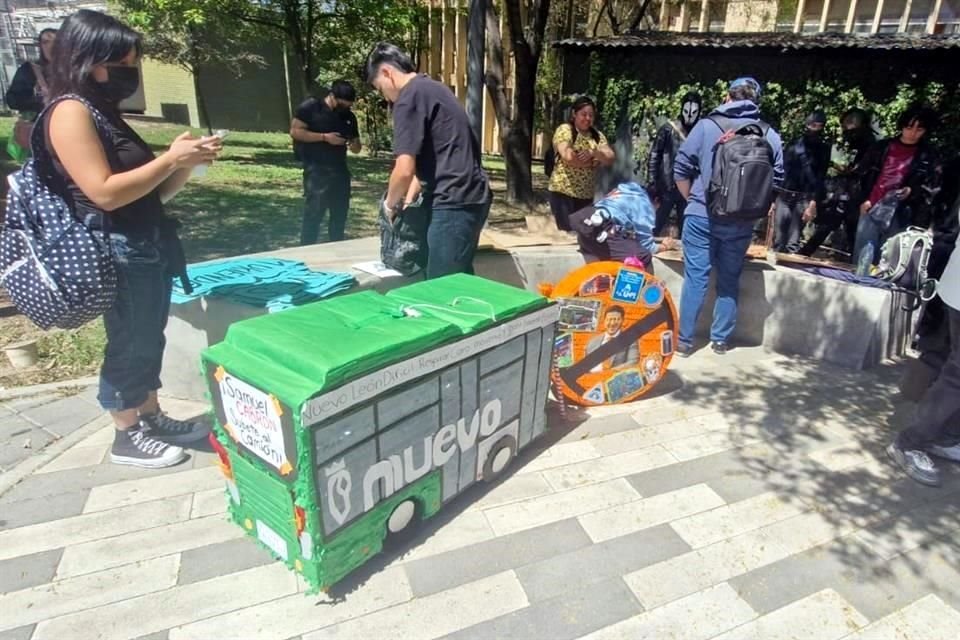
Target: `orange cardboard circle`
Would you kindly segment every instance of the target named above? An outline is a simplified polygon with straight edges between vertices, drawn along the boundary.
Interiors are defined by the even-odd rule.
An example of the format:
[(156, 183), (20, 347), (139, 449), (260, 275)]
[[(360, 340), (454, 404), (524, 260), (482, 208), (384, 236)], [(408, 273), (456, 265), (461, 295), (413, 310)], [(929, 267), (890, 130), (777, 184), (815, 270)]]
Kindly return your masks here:
[(678, 323), (676, 307), (663, 281), (639, 268), (627, 266), (619, 262), (594, 262), (572, 271), (553, 287), (550, 296), (560, 305), (560, 317), (554, 351), (554, 382), (565, 397), (580, 405), (600, 405), (630, 402), (649, 392), (664, 376), (674, 353)]

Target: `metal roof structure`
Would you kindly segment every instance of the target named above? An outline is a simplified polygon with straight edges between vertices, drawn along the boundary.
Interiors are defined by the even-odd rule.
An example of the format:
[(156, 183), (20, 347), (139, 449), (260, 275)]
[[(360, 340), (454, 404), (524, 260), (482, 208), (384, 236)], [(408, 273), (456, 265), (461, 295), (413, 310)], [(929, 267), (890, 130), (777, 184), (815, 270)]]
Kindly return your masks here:
[(792, 50), (834, 50), (841, 49), (878, 50), (929, 50), (960, 49), (960, 35), (932, 35), (903, 33), (866, 35), (841, 33), (821, 33), (809, 34), (786, 32), (734, 33), (645, 31), (629, 35), (611, 37), (566, 39), (555, 42), (553, 46), (565, 50), (598, 50), (650, 48), (755, 49), (787, 51)]

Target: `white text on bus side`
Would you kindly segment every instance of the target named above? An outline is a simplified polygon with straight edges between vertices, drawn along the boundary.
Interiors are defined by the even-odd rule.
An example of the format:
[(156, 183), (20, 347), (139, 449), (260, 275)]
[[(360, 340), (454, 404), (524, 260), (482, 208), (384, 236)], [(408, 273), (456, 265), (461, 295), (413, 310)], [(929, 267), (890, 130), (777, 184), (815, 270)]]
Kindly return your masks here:
[[(374, 488), (381, 482), (382, 492), (381, 501), (400, 489), (424, 476), (433, 469), (442, 466), (452, 458), (458, 448), (462, 453), (475, 447), (478, 438), (490, 436), (500, 426), (502, 417), (502, 405), (500, 399), (494, 399), (475, 411), (469, 423), (462, 416), (456, 423), (445, 425), (435, 433), (423, 439), (422, 455), (417, 456), (422, 462), (418, 467), (415, 463), (415, 449), (420, 447), (412, 445), (404, 449), (401, 454), (394, 454), (367, 469), (363, 478), (364, 513), (375, 506)], [(328, 485), (328, 501), (331, 512), (341, 525), (350, 513), (349, 497), (343, 488), (350, 485), (349, 472), (341, 460), (329, 466), (325, 472), (330, 481)]]

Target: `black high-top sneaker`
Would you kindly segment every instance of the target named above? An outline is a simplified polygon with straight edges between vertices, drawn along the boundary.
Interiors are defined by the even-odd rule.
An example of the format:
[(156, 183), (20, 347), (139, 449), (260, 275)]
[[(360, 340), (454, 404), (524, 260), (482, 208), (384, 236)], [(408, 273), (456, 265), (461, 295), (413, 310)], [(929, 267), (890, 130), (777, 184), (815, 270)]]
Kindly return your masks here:
[(190, 444), (207, 438), (211, 430), (206, 424), (198, 422), (177, 420), (170, 417), (162, 411), (155, 414), (141, 414), (140, 418), (141, 424), (145, 426), (150, 436), (154, 438), (173, 445), (181, 445)]
[(162, 468), (172, 466), (182, 461), (187, 456), (181, 447), (174, 446), (148, 435), (147, 430), (141, 425), (127, 430), (116, 432), (115, 439), (111, 449), (110, 458), (113, 463), (149, 468)]

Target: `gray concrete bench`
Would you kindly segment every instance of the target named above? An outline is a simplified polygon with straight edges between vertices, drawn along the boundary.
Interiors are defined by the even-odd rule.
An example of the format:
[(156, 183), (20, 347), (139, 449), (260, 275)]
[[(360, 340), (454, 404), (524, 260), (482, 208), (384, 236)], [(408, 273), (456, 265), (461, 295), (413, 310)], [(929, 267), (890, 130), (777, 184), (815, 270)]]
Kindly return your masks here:
[[(902, 310), (903, 296), (892, 292), (848, 284), (784, 267), (754, 261), (747, 263), (742, 280), (735, 343), (761, 345), (775, 352), (805, 356), (860, 370), (903, 355), (908, 344), (912, 314)], [(206, 389), (200, 374), (200, 351), (222, 340), (230, 323), (267, 312), (263, 310), (212, 297), (172, 306), (167, 331), (167, 343), (162, 378), (167, 396), (203, 401)], [(571, 246), (521, 247), (505, 251), (482, 251), (475, 262), (478, 275), (535, 291), (540, 282), (555, 282), (583, 262), (573, 245)], [(352, 272), (359, 284), (352, 291), (369, 288), (383, 292), (418, 280), (398, 277), (384, 279), (351, 270), (353, 264), (379, 259), (379, 239), (374, 237), (336, 243), (292, 248), (257, 255), (302, 261), (315, 270)], [(664, 280), (678, 306), (682, 281), (682, 264), (676, 260), (655, 258), (654, 270)], [(711, 287), (697, 331), (707, 337), (714, 297)]]

